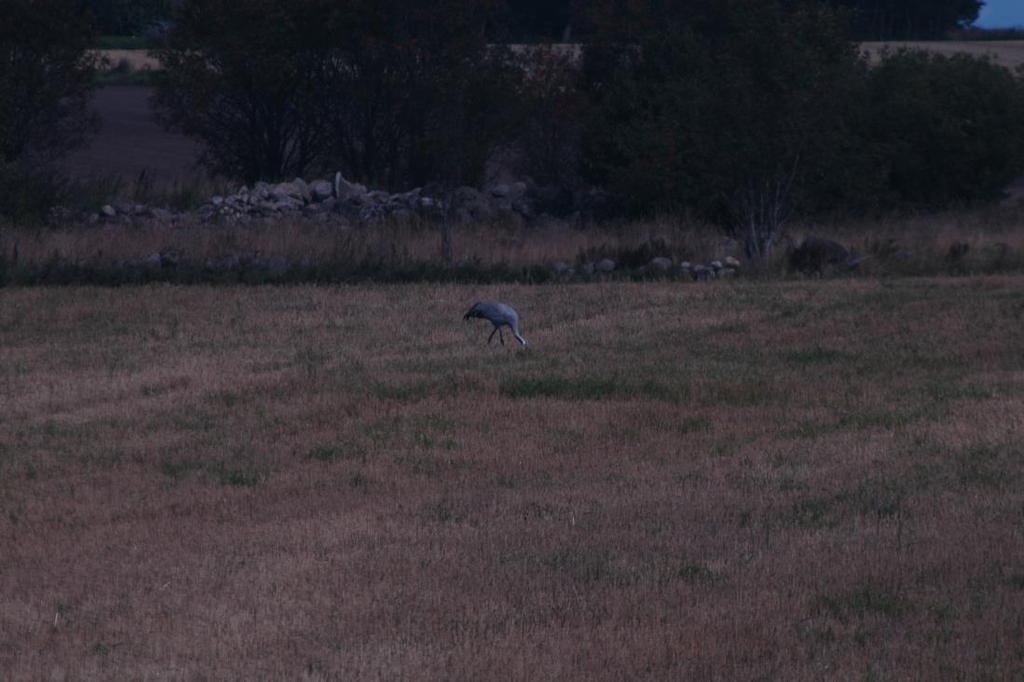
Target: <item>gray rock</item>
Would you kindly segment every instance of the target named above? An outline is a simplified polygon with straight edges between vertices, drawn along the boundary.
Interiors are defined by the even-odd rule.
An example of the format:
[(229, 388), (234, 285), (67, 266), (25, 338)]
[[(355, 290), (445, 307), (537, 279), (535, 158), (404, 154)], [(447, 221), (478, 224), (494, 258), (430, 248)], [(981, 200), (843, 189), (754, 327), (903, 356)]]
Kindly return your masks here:
[(595, 270), (595, 264), (592, 262), (585, 262), (580, 266), (580, 270), (583, 274), (588, 275), (594, 274)]
[(735, 269), (739, 269), (741, 265), (740, 261), (735, 257), (730, 255), (724, 258), (724, 263), (727, 267)]
[(648, 264), (648, 270), (654, 272), (668, 272), (672, 266), (672, 260), (666, 257), (654, 257)]
[(289, 270), (289, 262), (284, 256), (276, 255), (267, 259), (266, 266), (270, 273), (276, 275), (283, 275)]
[(716, 271), (720, 270), (724, 267), (722, 262), (719, 260), (714, 260), (709, 263), (710, 267)]
[(168, 250), (158, 254), (161, 268), (174, 268), (180, 265), (183, 259), (180, 253), (172, 250)]
[(300, 209), (303, 205), (301, 201), (294, 199), (279, 199), (272, 204), (275, 211), (284, 212), (291, 212)]
[(301, 187), (295, 183), (284, 182), (273, 187), (270, 193), (272, 198), (279, 202), (286, 201), (294, 201), (303, 202), (303, 193)]
[(612, 273), (616, 268), (616, 262), (609, 258), (603, 258), (594, 265), (595, 272)]
[(357, 183), (351, 183), (344, 179), (340, 172), (335, 174), (334, 185), (334, 195), (340, 201), (344, 201), (352, 199), (363, 199), (367, 194), (367, 190), (365, 186)]
[(710, 268), (706, 266), (698, 264), (692, 268), (692, 275), (695, 281), (705, 281), (714, 278), (714, 271)]
[(161, 268), (162, 262), (161, 254), (157, 252), (154, 252), (142, 260), (141, 264), (144, 268), (152, 270), (157, 270)]
[(299, 192), (299, 196), (306, 204), (312, 200), (312, 193), (310, 187), (304, 179), (296, 177), (291, 184), (297, 188)]
[(103, 206), (100, 210), (100, 212), (104, 217), (111, 218), (116, 217), (117, 213), (115, 208), (108, 204)]
[(313, 200), (319, 202), (323, 202), (333, 197), (333, 188), (330, 182), (323, 180), (315, 180), (310, 187)]
[(215, 207), (221, 207), (225, 203), (225, 199), (220, 196), (213, 196), (210, 200), (210, 204)]
[(573, 274), (574, 270), (566, 261), (555, 261), (549, 265), (551, 271), (558, 275), (569, 275)]

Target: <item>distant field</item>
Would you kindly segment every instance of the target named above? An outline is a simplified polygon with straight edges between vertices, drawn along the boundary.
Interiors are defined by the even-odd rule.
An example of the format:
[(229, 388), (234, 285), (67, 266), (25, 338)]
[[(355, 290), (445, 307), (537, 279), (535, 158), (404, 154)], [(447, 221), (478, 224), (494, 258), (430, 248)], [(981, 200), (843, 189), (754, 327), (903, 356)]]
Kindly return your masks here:
[[(960, 52), (977, 55), (993, 55), (998, 63), (1014, 68), (1024, 63), (1024, 41), (908, 41), (866, 42), (861, 45), (874, 56), (885, 47), (893, 49), (905, 48), (922, 49), (948, 54)], [(122, 59), (127, 59), (134, 69), (148, 68), (159, 69), (159, 62), (148, 55), (148, 50), (98, 50), (97, 52), (107, 57), (115, 64)], [(557, 46), (562, 49), (578, 52), (574, 47)]]
[[(443, 286), (0, 289), (0, 668), (8, 678), (339, 679), (1020, 679), (1024, 674), (1024, 516), (1024, 277), (844, 280), (778, 283), (652, 284), (482, 288)], [(520, 308), (528, 350), (484, 344), (489, 329), (459, 317), (478, 298), (506, 299)]]
[(113, 67), (123, 60), (128, 63), (132, 69), (137, 70), (149, 69), (154, 70), (161, 68), (160, 62), (156, 58), (150, 57), (148, 49), (104, 49), (94, 51), (101, 56), (106, 58)]
[(965, 53), (977, 56), (992, 56), (996, 63), (1014, 69), (1024, 64), (1024, 41), (924, 41), (910, 42), (895, 41), (891, 42), (866, 42), (861, 45), (874, 59), (885, 48), (894, 49), (906, 48), (915, 49), (922, 49), (943, 54)]
[(156, 120), (149, 102), (154, 90), (148, 87), (126, 86), (111, 86), (98, 89), (91, 105), (101, 119), (101, 129), (84, 147), (74, 152), (63, 161), (63, 166), (73, 177), (98, 179), (119, 178), (126, 182), (135, 181), (144, 171), (150, 181), (164, 185), (193, 182), (197, 174), (196, 164), (201, 148), (195, 141), (181, 134), (166, 132)]

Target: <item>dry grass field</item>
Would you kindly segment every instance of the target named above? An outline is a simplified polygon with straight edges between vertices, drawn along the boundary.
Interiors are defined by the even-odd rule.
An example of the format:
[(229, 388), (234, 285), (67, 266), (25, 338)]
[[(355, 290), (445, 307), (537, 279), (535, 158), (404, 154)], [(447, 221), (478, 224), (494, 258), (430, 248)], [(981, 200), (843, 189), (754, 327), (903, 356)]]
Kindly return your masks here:
[(877, 60), (879, 53), (884, 49), (894, 50), (903, 49), (920, 49), (945, 55), (962, 54), (991, 57), (994, 62), (1013, 70), (1024, 65), (1024, 41), (1015, 40), (995, 41), (970, 41), (943, 40), (939, 41), (910, 41), (866, 42), (861, 44), (862, 48), (873, 60)]
[[(0, 289), (0, 670), (4, 679), (1022, 679), (1024, 665), (1024, 277), (971, 278), (550, 286), (180, 287)], [(508, 300), (520, 308), (529, 349), (486, 344), (486, 324), (460, 321), (462, 312), (479, 297)]]

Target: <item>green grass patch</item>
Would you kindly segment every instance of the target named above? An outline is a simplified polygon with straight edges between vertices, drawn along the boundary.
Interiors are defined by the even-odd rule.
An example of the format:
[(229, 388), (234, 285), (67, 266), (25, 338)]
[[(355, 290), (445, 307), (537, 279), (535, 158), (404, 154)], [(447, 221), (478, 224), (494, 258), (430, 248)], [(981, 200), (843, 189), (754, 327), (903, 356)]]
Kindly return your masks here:
[(320, 446), (310, 449), (306, 454), (307, 458), (325, 462), (352, 461), (359, 461), (363, 463), (367, 462), (368, 456), (367, 449), (361, 444), (353, 442), (346, 442)]
[(517, 377), (502, 379), (499, 385), (499, 392), (502, 396), (513, 399), (546, 398), (553, 398), (565, 400), (601, 400), (616, 396), (619, 390), (615, 381), (607, 378), (587, 376), (569, 377), (548, 376), (549, 377)]
[(846, 622), (851, 619), (860, 619), (870, 615), (877, 615), (898, 619), (913, 611), (913, 604), (895, 589), (868, 579), (849, 591), (834, 595), (819, 595), (815, 601), (815, 609), (842, 622)]
[(855, 356), (844, 351), (825, 348), (819, 345), (812, 347), (790, 351), (784, 354), (784, 360), (788, 363), (799, 365), (806, 365), (829, 364), (849, 361)]
[(589, 375), (582, 375), (574, 377), (558, 376), (530, 377), (506, 377), (499, 381), (499, 395), (512, 399), (551, 398), (562, 400), (585, 401), (594, 401), (610, 399), (641, 399), (678, 404), (685, 402), (691, 397), (689, 385), (679, 383), (658, 381), (651, 379), (626, 379), (618, 377), (601, 377)]
[(618, 581), (621, 577), (613, 565), (614, 555), (609, 551), (605, 549), (581, 547), (565, 547), (548, 554), (542, 559), (542, 563), (554, 571), (568, 575), (577, 582), (584, 583), (592, 583), (604, 581)]
[(262, 483), (269, 479), (271, 473), (267, 469), (247, 464), (235, 465), (219, 460), (205, 460), (184, 458), (176, 460), (172, 459), (165, 459), (161, 461), (160, 468), (161, 473), (177, 482), (193, 474), (202, 474), (223, 485), (242, 487), (253, 487)]
[(721, 579), (718, 575), (705, 565), (701, 563), (682, 561), (676, 566), (672, 572), (672, 577), (694, 585), (711, 585), (716, 583)]

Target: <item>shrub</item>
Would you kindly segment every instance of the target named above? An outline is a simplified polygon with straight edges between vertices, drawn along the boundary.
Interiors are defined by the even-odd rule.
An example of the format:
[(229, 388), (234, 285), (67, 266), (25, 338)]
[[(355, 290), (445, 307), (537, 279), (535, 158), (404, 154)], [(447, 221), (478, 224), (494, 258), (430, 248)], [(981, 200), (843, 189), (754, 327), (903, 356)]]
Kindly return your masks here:
[(307, 169), (340, 168), (346, 176), (373, 186), (399, 189), (440, 179), (451, 184), (478, 179), (500, 119), (503, 77), (511, 73), (501, 55), (487, 50), (483, 32), (485, 3), (468, 0), (446, 0), (428, 5), (408, 0), (327, 2), (323, 0), (255, 0), (241, 4), (227, 0), (185, 0), (166, 45), (155, 52), (166, 69), (155, 99), (166, 123), (202, 140), (206, 148), (204, 160), (214, 171), (249, 181), (302, 175)]
[(92, 39), (92, 30), (88, 15), (79, 3), (68, 0), (0, 0), (0, 112), (0, 214), (17, 222), (40, 220), (58, 200), (63, 182), (47, 165), (82, 142), (97, 123), (87, 106), (92, 90), (97, 59), (85, 51)]
[(645, 31), (635, 47), (617, 48), (615, 44), (593, 46), (587, 50), (587, 86), (596, 101), (595, 111), (584, 137), (584, 169), (590, 179), (611, 189), (632, 212), (692, 210), (744, 238), (750, 256), (767, 256), (783, 219), (793, 210), (811, 210), (845, 192), (867, 173), (858, 172), (856, 125), (861, 114), (866, 64), (845, 32), (843, 17), (825, 7), (802, 4), (793, 11), (777, 3), (724, 0)]
[(888, 203), (932, 208), (997, 199), (1006, 186), (1024, 171), (1024, 80), (987, 58), (964, 55), (946, 56), (922, 51), (902, 50), (883, 54), (881, 61), (870, 73), (870, 126), (867, 134), (881, 161)]

